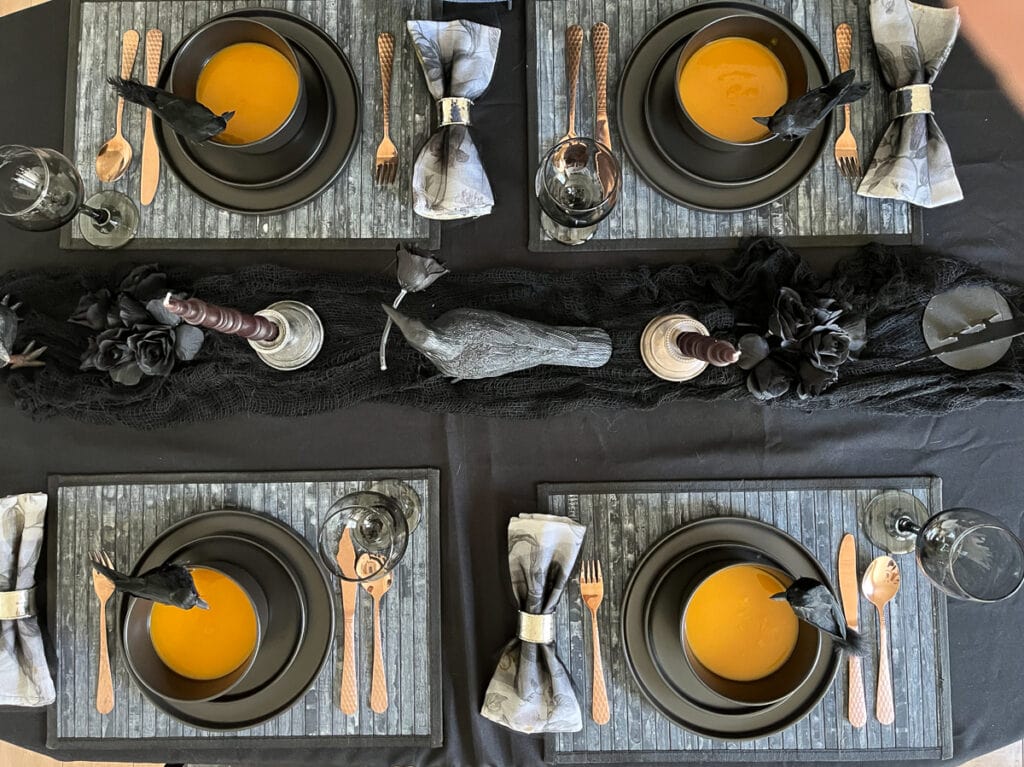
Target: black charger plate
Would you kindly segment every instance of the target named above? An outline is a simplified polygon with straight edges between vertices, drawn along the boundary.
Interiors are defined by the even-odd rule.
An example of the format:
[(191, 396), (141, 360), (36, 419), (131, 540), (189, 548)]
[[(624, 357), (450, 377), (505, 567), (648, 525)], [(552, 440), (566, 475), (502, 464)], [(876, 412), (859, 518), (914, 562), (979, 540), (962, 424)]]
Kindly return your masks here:
[(299, 44), (293, 42), (292, 46), (299, 61), (301, 76), (307, 90), (307, 109), (306, 116), (298, 132), (288, 143), (276, 150), (257, 156), (258, 162), (242, 159), (238, 152), (211, 141), (199, 143), (189, 142), (177, 133), (171, 133), (185, 156), (203, 171), (217, 179), (233, 186), (261, 188), (280, 184), (296, 176), (312, 163), (319, 155), (330, 134), (334, 117), (333, 99), (327, 93), (326, 77), (319, 66)]
[[(255, 19), (270, 26), (315, 60), (326, 78), (328, 94), (333, 103), (334, 117), (323, 147), (307, 168), (284, 182), (263, 188), (250, 188), (234, 186), (211, 176), (187, 156), (173, 131), (159, 120), (156, 135), (161, 155), (169, 168), (194, 194), (220, 208), (250, 215), (282, 212), (299, 206), (315, 198), (330, 186), (348, 162), (357, 145), (361, 126), (361, 106), (358, 84), (350, 63), (338, 45), (313, 23), (287, 11), (265, 8), (248, 8), (224, 14), (218, 18), (238, 16)], [(237, 153), (237, 163), (258, 164), (263, 156)], [(160, 81), (165, 83), (177, 47), (166, 62)]]
[(299, 647), (300, 639), (305, 630), (307, 603), (301, 587), (292, 572), (282, 560), (259, 541), (235, 535), (217, 535), (203, 538), (186, 545), (171, 555), (172, 560), (188, 563), (196, 562), (225, 561), (237, 564), (249, 573), (264, 591), (269, 615), (256, 658), (248, 673), (228, 694), (216, 699), (220, 702), (239, 699), (266, 686), (290, 667)]
[[(766, 736), (787, 728), (806, 716), (827, 692), (838, 670), (839, 658), (830, 639), (823, 636), (820, 661), (803, 684), (786, 699), (774, 705), (737, 711), (722, 711), (696, 704), (690, 697), (681, 695), (666, 682), (658, 668), (649, 644), (648, 607), (656, 584), (674, 562), (678, 562), (686, 553), (713, 543), (728, 542), (755, 548), (796, 577), (812, 577), (829, 584), (827, 574), (802, 545), (779, 529), (756, 520), (734, 517), (715, 517), (687, 524), (664, 537), (647, 552), (636, 566), (625, 589), (621, 613), (621, 634), (627, 663), (642, 693), (668, 719), (697, 734), (725, 740), (745, 740)], [(679, 601), (669, 606), (678, 621)]]
[[(309, 544), (293, 530), (279, 521), (250, 512), (236, 511), (212, 511), (191, 516), (164, 531), (143, 553), (132, 572), (138, 573), (162, 563), (193, 541), (229, 532), (256, 541), (271, 551), (287, 568), (298, 583), (306, 604), (308, 620), (291, 665), (266, 685), (239, 699), (221, 699), (204, 702), (174, 703), (147, 693), (144, 687), (138, 685), (152, 703), (169, 715), (189, 725), (208, 730), (227, 731), (248, 728), (268, 720), (291, 708), (315, 682), (330, 652), (334, 638), (334, 603), (331, 585)], [(127, 605), (126, 599), (120, 612), (121, 634)]]
[[(787, 194), (798, 185), (817, 162), (828, 141), (833, 120), (831, 115), (802, 141), (795, 153), (775, 172), (749, 183), (727, 185), (710, 183), (697, 177), (694, 165), (697, 161), (680, 157), (677, 140), (669, 141), (659, 128), (659, 139), (673, 160), (662, 155), (649, 127), (646, 104), (649, 85), (660, 62), (687, 37), (712, 21), (738, 13), (761, 14), (789, 28), (806, 55), (810, 88), (827, 81), (828, 69), (812, 42), (792, 21), (763, 7), (736, 0), (725, 0), (721, 2), (707, 2), (692, 6), (659, 22), (636, 46), (624, 68), (619, 82), (618, 119), (623, 145), (634, 166), (650, 185), (668, 198), (688, 207), (715, 212), (741, 211), (763, 206)], [(721, 154), (694, 144), (689, 151), (716, 155)], [(659, 102), (656, 116), (652, 110), (651, 123), (659, 122), (664, 105)], [(672, 114), (680, 141), (685, 141), (682, 129)], [(707, 168), (709, 162), (703, 162), (700, 167)]]

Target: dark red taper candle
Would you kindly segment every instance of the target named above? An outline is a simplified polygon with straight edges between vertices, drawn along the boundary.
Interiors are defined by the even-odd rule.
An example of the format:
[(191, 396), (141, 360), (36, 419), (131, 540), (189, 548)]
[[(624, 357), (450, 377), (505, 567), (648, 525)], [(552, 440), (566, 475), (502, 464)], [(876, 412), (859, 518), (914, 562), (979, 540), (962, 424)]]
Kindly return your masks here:
[(222, 333), (235, 335), (254, 341), (274, 341), (280, 332), (278, 325), (264, 317), (244, 313), (234, 309), (213, 305), (196, 298), (179, 299), (168, 293), (163, 302), (164, 307), (169, 311), (180, 316), (186, 323), (207, 328)]
[(691, 358), (707, 362), (715, 366), (722, 367), (735, 363), (739, 358), (739, 351), (729, 342), (694, 332), (681, 332), (676, 340), (681, 353)]

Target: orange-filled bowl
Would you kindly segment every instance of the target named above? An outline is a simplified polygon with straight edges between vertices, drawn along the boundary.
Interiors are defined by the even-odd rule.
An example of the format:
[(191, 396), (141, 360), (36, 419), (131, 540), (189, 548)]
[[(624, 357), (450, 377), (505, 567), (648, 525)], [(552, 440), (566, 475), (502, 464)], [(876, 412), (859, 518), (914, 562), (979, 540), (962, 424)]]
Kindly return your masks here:
[(306, 116), (307, 95), (296, 53), (285, 38), (267, 25), (251, 19), (233, 17), (212, 20), (189, 34), (180, 46), (171, 66), (168, 88), (174, 93), (200, 102), (217, 114), (235, 111), (224, 132), (209, 140), (227, 149), (256, 154), (271, 152), (283, 146), (297, 134)]
[(681, 638), (686, 661), (698, 679), (713, 692), (735, 703), (754, 706), (767, 705), (785, 699), (804, 683), (817, 662), (821, 649), (821, 635), (815, 627), (798, 620), (787, 602), (771, 600), (770, 596), (785, 590), (794, 580), (787, 572), (763, 563), (737, 561), (714, 569), (700, 580), (688, 594), (682, 611)]
[(677, 59), (674, 95), (682, 128), (702, 146), (718, 151), (730, 151), (767, 142), (775, 138), (766, 127), (754, 121), (753, 117), (769, 117), (783, 104), (804, 94), (808, 83), (807, 65), (799, 47), (787, 29), (762, 15), (739, 14), (711, 22), (693, 34), (682, 48)]
[(209, 612), (197, 607), (187, 611), (131, 597), (126, 612), (122, 641), (128, 665), (139, 682), (155, 694), (172, 701), (208, 701), (227, 694), (243, 679), (255, 662), (268, 620), (268, 608), (263, 590), (246, 571), (232, 564), (219, 562), (206, 565), (190, 565), (200, 596), (210, 604)]

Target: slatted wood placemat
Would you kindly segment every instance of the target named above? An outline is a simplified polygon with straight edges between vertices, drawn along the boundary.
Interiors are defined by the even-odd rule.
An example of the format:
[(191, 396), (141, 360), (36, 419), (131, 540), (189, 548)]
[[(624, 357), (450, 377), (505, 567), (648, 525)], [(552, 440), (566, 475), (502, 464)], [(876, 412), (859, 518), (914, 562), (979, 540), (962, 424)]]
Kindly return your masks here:
[[(191, 29), (216, 16), (240, 8), (263, 7), (287, 10), (315, 23), (339, 44), (353, 66), (361, 93), (362, 132), (355, 150), (339, 176), (321, 196), (286, 213), (253, 216), (225, 211), (196, 197), (162, 162), (157, 196), (152, 206), (142, 207), (139, 232), (127, 248), (237, 249), (393, 248), (398, 239), (438, 247), (440, 226), (412, 212), (411, 173), (417, 151), (429, 133), (432, 104), (405, 28), (407, 19), (436, 17), (441, 0), (408, 0), (402, 3), (367, 0), (72, 0), (64, 150), (82, 174), (87, 194), (108, 187), (124, 192), (138, 204), (144, 110), (127, 104), (124, 116), (124, 132), (136, 155), (126, 175), (112, 184), (101, 184), (94, 169), (97, 150), (114, 132), (116, 99), (105, 77), (119, 73), (121, 36), (125, 30), (136, 29), (144, 39), (147, 28), (158, 28), (164, 32), (163, 61)], [(373, 183), (375, 151), (382, 135), (380, 78), (377, 60), (376, 32), (391, 31), (396, 40), (392, 102), (392, 135), (401, 157), (397, 182), (386, 187)], [(61, 230), (62, 248), (89, 248), (75, 223)], [(139, 48), (135, 76), (144, 80), (144, 43)]]
[[(920, 211), (902, 202), (864, 198), (856, 195), (854, 186), (837, 172), (830, 139), (819, 161), (798, 188), (782, 199), (752, 211), (733, 213), (710, 213), (689, 209), (664, 197), (644, 180), (626, 155), (619, 132), (616, 101), (619, 76), (636, 44), (661, 20), (695, 4), (699, 0), (635, 0), (627, 4), (614, 0), (530, 0), (528, 4), (529, 55), (530, 158), (534, 168), (565, 129), (566, 101), (564, 34), (567, 26), (576, 22), (588, 31), (597, 21), (605, 21), (611, 28), (608, 74), (608, 103), (613, 149), (623, 168), (620, 196), (616, 208), (589, 242), (575, 246), (574, 250), (698, 249), (734, 247), (738, 238), (767, 234), (793, 245), (855, 245), (873, 241), (904, 243), (921, 240)], [(888, 121), (887, 98), (872, 44), (867, 3), (852, 3), (847, 0), (752, 0), (793, 20), (816, 44), (832, 72), (838, 72), (833, 34), (836, 24), (846, 20), (852, 26), (854, 42), (852, 64), (860, 78), (872, 82), (872, 92), (853, 108), (853, 127), (865, 167)], [(593, 135), (593, 62), (589, 31), (582, 59), (576, 129), (583, 135)], [(531, 196), (529, 248), (534, 251), (564, 251), (565, 247), (548, 239), (540, 229), (536, 200)]]
[[(232, 748), (262, 746), (441, 746), (441, 718), (438, 473), (435, 469), (368, 470), (266, 474), (225, 474), (50, 477), (50, 535), (47, 579), (51, 629), (55, 638), (57, 699), (49, 711), (48, 740), (50, 747), (75, 745), (112, 749), (134, 747), (139, 739), (166, 745), (169, 760), (172, 748)], [(85, 562), (88, 551), (100, 549), (109, 552), (119, 569), (128, 570), (161, 531), (192, 514), (219, 509), (241, 509), (267, 514), (292, 527), (316, 550), (317, 528), (335, 499), (384, 479), (398, 479), (412, 486), (423, 502), (420, 523), (409, 538), (408, 549), (394, 573), (394, 584), (381, 602), (381, 626), (390, 705), (385, 713), (377, 716), (369, 707), (372, 651), (372, 600), (360, 588), (355, 631), (360, 695), (359, 712), (348, 717), (338, 709), (342, 634), (337, 579), (332, 577), (337, 625), (331, 652), (315, 683), (290, 709), (259, 726), (233, 732), (212, 732), (185, 725), (157, 709), (130, 679), (117, 634), (117, 596), (108, 605), (109, 642), (116, 707), (108, 717), (97, 713), (94, 703), (97, 670), (98, 604)]]
[(580, 521), (588, 527), (580, 559), (601, 559), (605, 583), (604, 599), (597, 615), (611, 716), (607, 726), (597, 726), (589, 716), (591, 697), (590, 617), (574, 584), (559, 603), (556, 619), (556, 648), (574, 680), (585, 715), (582, 731), (548, 736), (544, 756), (551, 763), (732, 761), (741, 762), (891, 761), (909, 759), (943, 759), (953, 756), (945, 596), (932, 587), (911, 556), (900, 557), (901, 591), (887, 607), (896, 717), (894, 726), (882, 727), (873, 717), (877, 662), (877, 616), (869, 603), (861, 599), (860, 626), (871, 647), (862, 664), (869, 715), (866, 727), (855, 730), (846, 719), (846, 666), (844, 662), (831, 688), (806, 718), (776, 735), (743, 742), (725, 742), (695, 735), (669, 721), (644, 697), (628, 669), (622, 647), (619, 616), (624, 589), (636, 563), (658, 539), (687, 522), (722, 515), (755, 518), (774, 525), (803, 543), (837, 584), (836, 565), (842, 534), (855, 534), (859, 575), (873, 558), (883, 553), (871, 544), (856, 524), (858, 511), (881, 490), (898, 488), (914, 494), (934, 513), (941, 509), (941, 481), (933, 477), (743, 481), (546, 484), (538, 486), (539, 509)]

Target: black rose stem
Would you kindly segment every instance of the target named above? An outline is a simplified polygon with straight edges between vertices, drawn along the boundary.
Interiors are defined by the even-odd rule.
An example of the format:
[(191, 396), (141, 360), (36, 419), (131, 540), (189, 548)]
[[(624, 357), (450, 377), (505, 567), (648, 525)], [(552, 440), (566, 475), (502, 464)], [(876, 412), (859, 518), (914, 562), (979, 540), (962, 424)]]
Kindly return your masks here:
[[(397, 277), (401, 290), (391, 306), (396, 309), (408, 293), (423, 291), (441, 277), (449, 272), (443, 264), (432, 257), (417, 250), (399, 245), (396, 249), (397, 261)], [(379, 350), (380, 370), (387, 371), (386, 354), (386, 347), (393, 321), (389, 315), (382, 336)]]
[(216, 331), (245, 338), (263, 362), (274, 368), (287, 371), (300, 368), (312, 361), (322, 348), (324, 337), (322, 323), (311, 307), (296, 301), (280, 301), (252, 315), (234, 309), (212, 305), (196, 298), (178, 299), (168, 292), (162, 303), (168, 311), (180, 316), (188, 324), (201, 326)]

